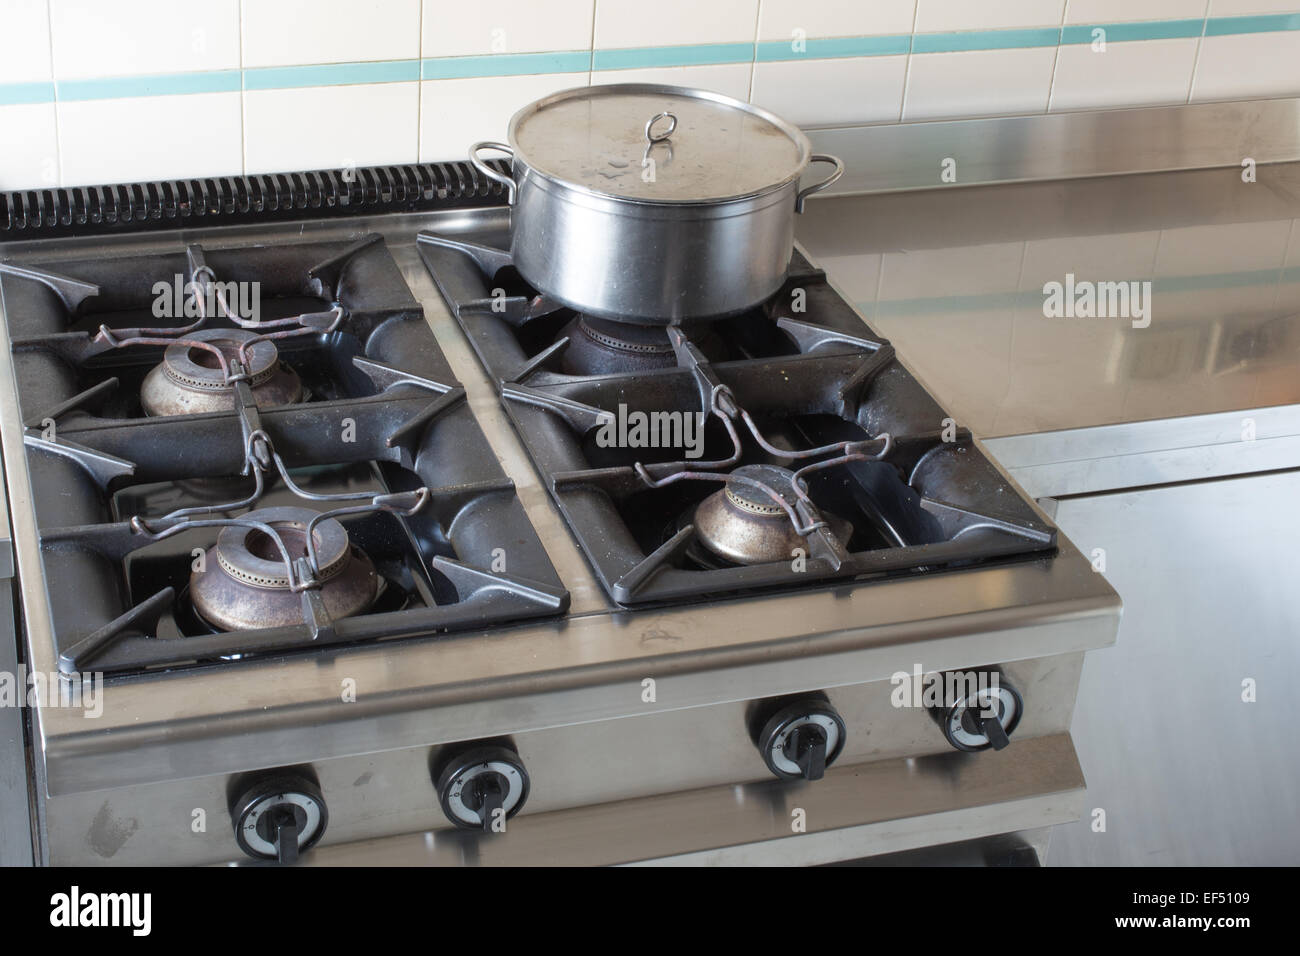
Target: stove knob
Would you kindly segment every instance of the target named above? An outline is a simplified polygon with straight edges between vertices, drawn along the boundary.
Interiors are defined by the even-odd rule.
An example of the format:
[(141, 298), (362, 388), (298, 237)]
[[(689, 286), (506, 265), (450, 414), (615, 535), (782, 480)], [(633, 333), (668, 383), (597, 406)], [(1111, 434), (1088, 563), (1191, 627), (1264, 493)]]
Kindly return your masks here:
[(845, 723), (823, 694), (815, 694), (772, 701), (759, 708), (752, 725), (756, 727), (755, 742), (769, 770), (780, 779), (818, 780), (843, 749), (847, 734)]
[(931, 708), (930, 713), (943, 732), (950, 745), (961, 751), (1001, 750), (1009, 745), (1009, 737), (1020, 721), (1024, 708), (1021, 694), (997, 671), (986, 671), (977, 675), (978, 688), (964, 698), (944, 707)]
[(498, 822), (514, 816), (523, 806), (529, 794), (529, 777), (517, 753), (507, 746), (479, 746), (458, 752), (440, 762), (433, 775), (443, 812), (450, 821), (459, 827), (487, 832), (499, 832)]
[(252, 858), (289, 864), (296, 863), (301, 853), (317, 843), (325, 831), (328, 820), (327, 808), (317, 783), (304, 774), (287, 771), (263, 777), (241, 791), (232, 808), (232, 817), (236, 839), (241, 850)]

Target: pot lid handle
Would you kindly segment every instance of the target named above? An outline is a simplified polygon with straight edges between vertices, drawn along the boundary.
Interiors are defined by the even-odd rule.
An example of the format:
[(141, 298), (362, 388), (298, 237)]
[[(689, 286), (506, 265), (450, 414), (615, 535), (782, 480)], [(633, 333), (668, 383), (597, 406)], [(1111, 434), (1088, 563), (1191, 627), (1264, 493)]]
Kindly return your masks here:
[[(651, 145), (668, 140), (677, 127), (677, 117), (671, 112), (665, 111), (652, 116), (645, 125), (645, 135), (647, 142)], [(661, 119), (669, 119), (669, 124), (665, 130), (657, 134), (653, 132), (653, 128)]]

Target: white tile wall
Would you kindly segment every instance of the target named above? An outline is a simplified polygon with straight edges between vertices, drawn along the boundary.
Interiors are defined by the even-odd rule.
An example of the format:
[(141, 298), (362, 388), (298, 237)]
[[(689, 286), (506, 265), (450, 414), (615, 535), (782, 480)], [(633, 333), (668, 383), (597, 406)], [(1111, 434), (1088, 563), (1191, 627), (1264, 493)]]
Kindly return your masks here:
[(240, 0), (50, 0), (49, 28), (52, 39), (54, 75), (61, 79), (231, 69), (240, 68)]
[(244, 168), (248, 173), (358, 166), (413, 162), (418, 160), (418, 129), (412, 124), (391, 122), (393, 116), (413, 116), (418, 114), (420, 91), (417, 81), (332, 87), (245, 91), (244, 98)]
[(1225, 100), (1255, 97), (1300, 95), (1300, 32), (1277, 32), (1273, 33), (1218, 36), (1207, 36), (1202, 39), (1197, 69), (1191, 92), (1192, 101)]
[(0, 105), (0, 190), (11, 188), (42, 188), (60, 185), (59, 156), (55, 105), (51, 103)]
[(598, 0), (595, 18), (594, 45), (596, 49), (629, 48), (683, 44), (698, 44), (752, 41), (755, 35), (759, 0), (629, 0)]
[(421, 161), (461, 160), (466, 157), (469, 146), (476, 141), (505, 141), (508, 120), (520, 108), (537, 99), (556, 91), (588, 84), (588, 73), (561, 73), (517, 76), (435, 80), (421, 82), (419, 137), (419, 157)]
[[(23, 185), (36, 187), (57, 186), (59, 182), (58, 148), (55, 106), (49, 102), (0, 105), (0, 189)], [(3, 41), (4, 54), (0, 56), (0, 83), (28, 84), (51, 81), (52, 73), (47, 0), (6, 0), (0, 6), (0, 37)]]
[(807, 0), (762, 0), (758, 26), (758, 40), (764, 42), (790, 39), (796, 30), (802, 30), (807, 38), (906, 34), (912, 32), (917, 0), (820, 0), (814, 3)]
[(5, 0), (0, 5), (0, 37), (5, 38), (3, 55), (0, 55), (0, 83), (46, 80), (51, 77), (51, 58), (47, 0)]
[(58, 103), (58, 131), (63, 185), (82, 185), (164, 178), (185, 178), (235, 174), (242, 169), (240, 126), (240, 93), (231, 92)]
[(751, 101), (795, 123), (810, 128), (899, 121), (908, 56), (872, 56), (800, 61), (761, 62), (754, 65)]
[(1065, 0), (996, 0), (992, 2), (975, 2), (971, 0), (918, 0), (916, 32), (999, 29), (1058, 25), (1062, 22)]
[(421, 33), (423, 57), (462, 56), (590, 49), (595, 5), (594, 0), (495, 0), (483, 6), (481, 16), (447, 15), (447, 0), (424, 0), (424, 13)]
[(916, 54), (911, 56), (903, 107), (903, 121), (1042, 112), (1046, 111), (1057, 47), (1033, 47), (1029, 48)]
[(1070, 0), (1065, 13), (1065, 23), (1073, 24), (1103, 23), (1148, 20), (1185, 19), (1204, 17), (1209, 0)]
[(1239, 16), (1245, 15), (1300, 12), (1300, 4), (1295, 0), (1210, 0), (1209, 14), (1216, 17)]
[[(342, 165), (460, 158), (472, 140), (503, 138), (510, 114), (539, 95), (590, 82), (655, 81), (706, 87), (761, 104), (807, 127), (817, 127), (1300, 94), (1300, 30), (1111, 41), (1102, 55), (1085, 43), (1052, 43), (1052, 29), (1063, 25), (1300, 13), (1300, 0), (815, 0), (502, 0), (467, 7), (444, 0), (254, 0), (0, 0), (0, 189)], [(952, 31), (1001, 31), (1046, 28), (1042, 46), (909, 53), (871, 45), (871, 37), (930, 34), (923, 43), (952, 41)], [(698, 50), (655, 50), (717, 44), (739, 62), (712, 63)], [(344, 65), (378, 62), (389, 83)], [(780, 48), (794, 35), (810, 40), (809, 55)], [(416, 79), (422, 58), (426, 77), (465, 70), (466, 79)], [(561, 67), (535, 54), (579, 51)], [(307, 75), (268, 73), (268, 68), (315, 66)], [(975, 40), (997, 46), (1020, 38), (996, 35)], [(587, 50), (596, 50), (596, 71), (587, 70)], [(146, 88), (130, 78), (159, 76)], [(537, 75), (495, 75), (545, 69)]]
[(243, 66), (251, 67), (367, 61), (415, 58), (420, 55), (420, 0), (341, 0), (242, 0), (242, 34)]
[(684, 86), (715, 91), (746, 102), (750, 97), (752, 64), (744, 63), (678, 67), (666, 67), (620, 70), (597, 71), (592, 74), (592, 84), (623, 83), (655, 83)]
[(1050, 109), (1054, 111), (1077, 110), (1140, 105), (1174, 104), (1186, 102), (1196, 59), (1199, 40), (1195, 38), (1107, 43), (1104, 50), (1094, 50), (1091, 44), (1075, 44), (1062, 46), (1059, 51), (1052, 88)]

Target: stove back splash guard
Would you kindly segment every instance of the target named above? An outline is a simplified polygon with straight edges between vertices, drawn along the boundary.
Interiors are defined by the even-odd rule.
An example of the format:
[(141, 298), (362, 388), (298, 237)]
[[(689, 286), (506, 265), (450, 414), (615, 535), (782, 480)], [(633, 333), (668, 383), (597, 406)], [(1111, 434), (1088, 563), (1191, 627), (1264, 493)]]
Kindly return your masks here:
[(196, 243), (167, 254), (0, 264), (0, 272), (60, 670), (115, 675), (385, 639), (421, 636), (564, 612), (569, 598), (467, 405), (443, 355), (381, 237), (373, 233), (343, 241), (207, 248)]

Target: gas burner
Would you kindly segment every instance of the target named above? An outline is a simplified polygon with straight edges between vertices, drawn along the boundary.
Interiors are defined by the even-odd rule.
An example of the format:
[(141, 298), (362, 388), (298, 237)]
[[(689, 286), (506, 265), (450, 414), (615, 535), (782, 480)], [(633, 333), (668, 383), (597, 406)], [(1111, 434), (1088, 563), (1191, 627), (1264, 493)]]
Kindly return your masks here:
[[(303, 596), (292, 588), (288, 564), (275, 539), (264, 530), (249, 525), (255, 522), (271, 527), (295, 564), (308, 557), (307, 526), (319, 513), (304, 508), (276, 507), (248, 512), (243, 524), (224, 527), (198, 570), (191, 574), (190, 595), (196, 612), (206, 624), (227, 631), (291, 626), (304, 624)], [(313, 532), (318, 570), (315, 575), (321, 600), (332, 619), (344, 618), (366, 611), (378, 596), (379, 579), (372, 561), (365, 553), (350, 544), (346, 530), (336, 518), (317, 520)]]
[[(665, 326), (647, 326), (578, 315), (565, 325), (558, 336), (570, 338), (560, 367), (566, 375), (592, 375), (634, 373), (676, 367), (677, 360)], [(721, 344), (716, 334), (703, 328), (693, 329), (692, 340), (705, 355), (712, 358)]]
[(195, 331), (167, 346), (162, 363), (148, 373), (141, 387), (141, 401), (146, 414), (155, 417), (225, 411), (234, 409), (236, 396), (234, 385), (221, 363), (231, 370), (235, 361), (243, 364), (240, 347), (257, 338), (245, 351), (247, 359), (247, 379), (259, 408), (297, 403), (302, 397), (302, 386), (297, 373), (279, 361), (276, 344), (250, 331), (238, 329), (207, 329)]
[[(712, 558), (736, 565), (748, 565), (793, 560), (795, 548), (809, 554), (807, 539), (796, 529), (786, 509), (761, 487), (750, 482), (757, 482), (780, 497), (791, 510), (799, 502), (793, 484), (793, 471), (774, 465), (758, 464), (738, 467), (730, 475), (738, 480), (729, 480), (723, 489), (711, 495), (696, 506), (693, 519), (699, 542)], [(847, 544), (853, 530), (849, 522), (833, 515), (823, 514), (824, 520), (841, 543)], [(712, 563), (703, 554), (694, 554), (694, 559), (707, 566)]]

